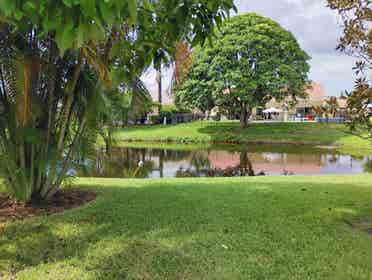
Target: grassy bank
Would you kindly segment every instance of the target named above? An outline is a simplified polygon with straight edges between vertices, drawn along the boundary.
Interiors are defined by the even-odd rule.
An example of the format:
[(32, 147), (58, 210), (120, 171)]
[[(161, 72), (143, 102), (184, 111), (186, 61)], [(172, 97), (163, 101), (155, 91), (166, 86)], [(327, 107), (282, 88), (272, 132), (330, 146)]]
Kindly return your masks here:
[(261, 124), (251, 124), (247, 129), (241, 129), (238, 123), (224, 122), (196, 122), (194, 123), (182, 124), (174, 126), (169, 126), (135, 127), (121, 130), (116, 133), (116, 138), (120, 141), (137, 141), (160, 142), (193, 143), (266, 143), (328, 145), (334, 145), (345, 152), (361, 154), (372, 154), (372, 141), (357, 135), (350, 134), (348, 130), (344, 125), (309, 123), (283, 123)]
[(54, 279), (235, 279), (334, 279), (340, 280), (361, 279), (370, 280), (372, 275), (372, 237), (358, 228), (352, 228), (349, 224), (372, 221), (372, 193), (371, 176), (332, 176), (326, 177), (272, 177), (233, 179), (118, 180), (110, 179), (87, 179), (76, 182), (82, 187), (96, 190), (99, 194), (97, 201), (85, 207), (57, 215), (8, 224), (0, 234), (0, 279)]

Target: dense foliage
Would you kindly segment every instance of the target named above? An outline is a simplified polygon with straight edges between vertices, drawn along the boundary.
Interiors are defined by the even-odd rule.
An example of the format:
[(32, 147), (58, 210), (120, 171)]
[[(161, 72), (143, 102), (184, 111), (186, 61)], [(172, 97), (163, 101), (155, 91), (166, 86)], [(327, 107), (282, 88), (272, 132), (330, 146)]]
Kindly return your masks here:
[(300, 47), (293, 35), (271, 19), (265, 18), (255, 14), (248, 14), (237, 16), (226, 22), (217, 34), (214, 44), (194, 49), (194, 65), (187, 79), (176, 93), (176, 98), (179, 103), (206, 111), (217, 105), (230, 111), (240, 113), (242, 126), (246, 126), (252, 108), (263, 104), (273, 98), (280, 100), (288, 96), (300, 96), (304, 94), (304, 88), (307, 83), (307, 76), (309, 69), (308, 61), (309, 57)]
[(328, 0), (329, 7), (337, 11), (342, 17), (344, 25), (344, 33), (340, 40), (337, 49), (351, 55), (359, 58), (354, 69), (358, 77), (355, 83), (355, 90), (349, 94), (348, 103), (348, 108), (349, 116), (351, 120), (350, 125), (351, 129), (354, 130), (361, 126), (364, 129), (368, 129), (371, 139), (372, 137), (372, 83), (371, 79), (372, 37), (372, 31), (371, 27), (372, 21), (372, 9), (370, 0)]
[(213, 2), (205, 0), (163, 0), (159, 1), (115, 0), (110, 1), (92, 0), (0, 0), (0, 7), (0, 149), (1, 159), (0, 166), (9, 193), (18, 200), (26, 201), (50, 198), (56, 193), (69, 172), (74, 166), (74, 158), (83, 156), (95, 142), (98, 124), (107, 125), (107, 115), (104, 108), (98, 109), (112, 93), (121, 94), (129, 91), (138, 93), (138, 76), (149, 66), (158, 50), (172, 52), (176, 42), (184, 40), (197, 44), (210, 35), (216, 23), (220, 23), (234, 6), (232, 0), (218, 0)]

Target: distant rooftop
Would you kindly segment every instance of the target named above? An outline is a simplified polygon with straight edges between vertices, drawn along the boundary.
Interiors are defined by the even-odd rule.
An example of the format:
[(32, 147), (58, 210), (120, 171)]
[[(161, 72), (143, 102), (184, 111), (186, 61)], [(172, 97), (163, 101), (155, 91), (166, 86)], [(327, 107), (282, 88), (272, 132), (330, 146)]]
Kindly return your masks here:
[[(308, 96), (305, 98), (298, 98), (297, 101), (297, 107), (321, 106), (323, 103), (326, 97), (324, 88), (322, 84), (313, 82), (306, 90), (306, 92)], [(283, 107), (284, 102), (278, 102), (273, 99), (266, 105), (267, 108), (272, 107), (279, 108)], [(291, 99), (291, 97), (287, 97), (285, 102), (289, 102)]]
[(313, 82), (306, 91), (306, 92), (308, 95), (308, 99), (312, 101), (323, 101), (325, 97), (325, 93), (323, 85), (318, 83)]

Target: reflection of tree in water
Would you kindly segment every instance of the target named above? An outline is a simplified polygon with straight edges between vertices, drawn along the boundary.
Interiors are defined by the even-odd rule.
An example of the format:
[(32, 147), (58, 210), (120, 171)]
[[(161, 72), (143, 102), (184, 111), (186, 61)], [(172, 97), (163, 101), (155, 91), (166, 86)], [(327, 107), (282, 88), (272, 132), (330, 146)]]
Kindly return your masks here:
[(340, 156), (338, 154), (332, 153), (330, 156), (329, 161), (328, 159), (329, 163), (337, 163), (339, 160)]
[[(231, 151), (232, 155), (218, 149), (190, 151), (155, 149), (143, 149), (121, 148), (119, 149), (113, 149), (112, 153), (107, 154), (103, 151), (99, 151), (93, 156), (80, 161), (81, 168), (78, 169), (76, 176), (102, 177), (125, 178), (131, 178), (135, 175), (139, 178), (147, 178), (153, 176), (159, 176), (162, 178), (167, 175), (179, 177), (228, 177), (249, 176), (266, 175), (262, 172), (257, 174), (253, 168), (251, 159), (247, 147), (238, 151)], [(334, 164), (341, 160), (341, 156), (336, 154), (319, 155), (320, 162), (329, 162)], [(364, 172), (372, 173), (372, 158), (367, 158), (363, 166)], [(302, 158), (302, 153), (300, 157), (305, 163), (317, 161), (318, 158), (306, 156)], [(364, 158), (356, 160), (350, 157), (350, 168), (353, 168), (353, 161), (363, 162)], [(293, 175), (293, 172), (284, 170), (284, 175)], [(144, 163), (143, 167), (137, 168), (140, 161)], [(294, 162), (299, 165), (298, 160), (298, 155)], [(225, 167), (229, 164), (233, 166)], [(186, 169), (181, 167), (186, 165)], [(356, 166), (360, 168), (361, 164)]]
[(201, 151), (197, 151), (192, 153), (191, 164), (195, 169), (198, 172), (202, 171), (204, 169), (210, 169), (211, 167), (211, 163), (207, 153)]
[(191, 163), (192, 163), (192, 168), (186, 169), (187, 170), (181, 168), (176, 172), (176, 177), (180, 178), (185, 177), (228, 177), (251, 176), (255, 176), (252, 163), (248, 155), (248, 151), (244, 150), (240, 152), (240, 163), (236, 166), (229, 167), (225, 168), (212, 168), (211, 163), (207, 154), (203, 152), (195, 152), (193, 155)]
[(157, 149), (155, 150), (149, 150), (149, 154), (150, 158), (155, 157), (159, 158), (159, 174), (160, 178), (164, 178), (164, 162), (174, 161), (178, 161), (183, 160), (189, 158), (189, 157), (191, 153), (190, 151), (172, 150)]
[(178, 178), (193, 177), (205, 177), (207, 172), (211, 169), (211, 163), (209, 157), (208, 158), (209, 153), (204, 151), (192, 151), (194, 152), (190, 152), (190, 157), (191, 155), (190, 162), (191, 168), (185, 169), (181, 166), (177, 171), (175, 176)]
[[(132, 178), (135, 174), (137, 178), (148, 178), (153, 171), (159, 171), (161, 179), (164, 175), (164, 163), (171, 161), (178, 161), (186, 159), (190, 157), (191, 151), (185, 151), (175, 150), (149, 149), (118, 148), (112, 150), (111, 154), (104, 151), (98, 151), (93, 158), (82, 160), (76, 176), (102, 177), (125, 178)], [(140, 161), (144, 163), (143, 167), (137, 168)], [(156, 159), (160, 160), (158, 168), (156, 166)]]
[[(80, 168), (77, 173), (78, 176), (102, 177), (125, 178), (132, 178), (136, 172), (136, 178), (148, 178), (155, 165), (153, 161), (146, 159), (146, 149), (140, 149), (136, 150), (127, 148), (122, 149), (113, 149), (111, 153), (108, 154), (103, 151), (98, 151), (94, 159), (83, 161)], [(138, 169), (138, 163), (143, 160), (144, 166)]]
[(363, 167), (363, 169), (365, 173), (372, 173), (372, 158), (368, 158), (366, 162)]
[(254, 172), (252, 163), (249, 158), (248, 153), (248, 151), (244, 150), (240, 152), (240, 165), (239, 165), (241, 176), (255, 176), (255, 172)]
[(156, 149), (152, 150), (147, 150), (148, 153), (150, 157), (161, 157), (166, 161), (178, 161), (183, 160), (189, 158), (192, 152), (191, 151), (173, 150)]

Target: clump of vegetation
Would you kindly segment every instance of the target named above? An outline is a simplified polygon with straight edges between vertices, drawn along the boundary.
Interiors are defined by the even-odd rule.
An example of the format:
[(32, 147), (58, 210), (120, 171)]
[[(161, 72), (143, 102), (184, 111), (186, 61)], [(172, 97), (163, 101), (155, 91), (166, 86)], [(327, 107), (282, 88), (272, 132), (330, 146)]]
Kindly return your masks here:
[(177, 114), (187, 113), (191, 113), (191, 110), (183, 107), (181, 107), (174, 105), (162, 105), (160, 112), (164, 114), (166, 113)]
[(146, 68), (150, 66), (158, 50), (175, 51), (171, 46), (182, 40), (190, 41), (196, 44), (201, 43), (212, 34), (216, 24), (221, 23), (234, 5), (232, 0), (201, 1), (187, 0), (144, 1), (134, 0), (123, 1), (49, 0), (31, 1), (27, 0), (13, 1), (0, 1), (0, 154), (0, 167), (8, 191), (15, 199), (26, 202), (49, 199), (57, 192), (74, 162), (74, 158), (79, 158), (96, 143), (98, 124), (104, 127), (110, 124), (106, 113), (110, 110), (103, 109), (97, 115), (97, 109), (108, 97), (108, 92), (124, 93), (128, 89), (133, 92), (138, 88), (138, 78)]

